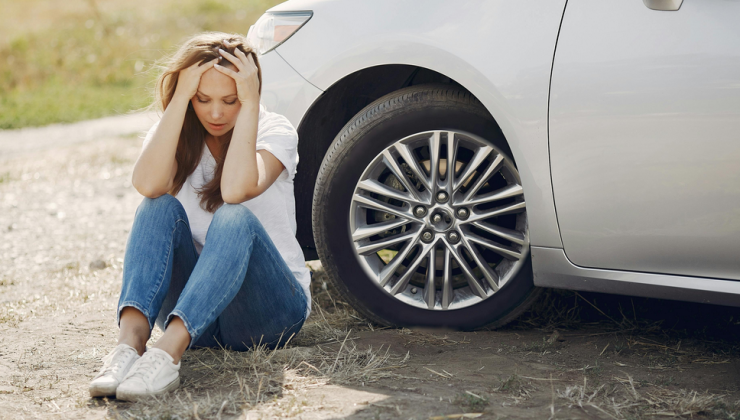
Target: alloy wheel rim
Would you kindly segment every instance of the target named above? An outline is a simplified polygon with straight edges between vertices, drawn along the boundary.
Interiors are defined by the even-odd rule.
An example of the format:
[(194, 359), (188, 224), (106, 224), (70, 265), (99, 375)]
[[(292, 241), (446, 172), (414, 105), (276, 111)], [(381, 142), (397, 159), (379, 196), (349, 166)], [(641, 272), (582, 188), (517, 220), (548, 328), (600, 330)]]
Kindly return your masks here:
[(519, 174), (512, 160), (498, 148), (481, 137), (458, 130), (433, 130), (416, 133), (396, 141), (376, 156), (364, 171), (355, 187), (350, 206), (350, 231), (355, 255), (363, 268), (376, 285), (395, 298), (409, 305), (431, 310), (452, 310), (477, 304), (494, 295), (520, 271), (529, 253), (529, 241), (524, 197)]

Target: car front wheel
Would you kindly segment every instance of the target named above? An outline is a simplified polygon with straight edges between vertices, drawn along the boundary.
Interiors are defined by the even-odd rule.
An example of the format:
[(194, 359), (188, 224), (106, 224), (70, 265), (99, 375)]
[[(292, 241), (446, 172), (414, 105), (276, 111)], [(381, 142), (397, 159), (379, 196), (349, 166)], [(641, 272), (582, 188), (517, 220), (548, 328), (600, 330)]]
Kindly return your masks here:
[(540, 289), (533, 287), (526, 205), (519, 173), (500, 129), (480, 102), (465, 91), (450, 85), (418, 85), (399, 90), (374, 101), (349, 121), (336, 137), (322, 163), (314, 193), (313, 228), (318, 252), (330, 280), (348, 302), (369, 318), (381, 324), (397, 326), (426, 326), (471, 329), (483, 326), (498, 327), (518, 316), (535, 298)]

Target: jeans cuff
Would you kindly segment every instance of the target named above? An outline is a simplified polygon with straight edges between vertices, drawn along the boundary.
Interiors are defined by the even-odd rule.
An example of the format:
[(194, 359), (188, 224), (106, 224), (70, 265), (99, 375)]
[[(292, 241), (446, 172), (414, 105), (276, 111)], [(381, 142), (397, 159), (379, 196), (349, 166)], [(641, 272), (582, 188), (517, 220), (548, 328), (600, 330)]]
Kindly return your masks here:
[(175, 309), (168, 315), (165, 321), (164, 326), (165, 331), (173, 317), (174, 316), (179, 317), (182, 321), (191, 338), (186, 350), (190, 349), (200, 334), (193, 329), (192, 325), (184, 314), (179, 310)]
[(144, 315), (147, 320), (149, 327), (150, 331), (153, 329), (154, 325), (153, 321), (150, 318), (148, 311), (138, 304), (138, 302), (132, 301), (125, 301), (118, 304), (117, 317), (116, 321), (119, 328), (120, 328), (120, 319), (122, 310), (126, 307), (132, 307), (140, 311)]

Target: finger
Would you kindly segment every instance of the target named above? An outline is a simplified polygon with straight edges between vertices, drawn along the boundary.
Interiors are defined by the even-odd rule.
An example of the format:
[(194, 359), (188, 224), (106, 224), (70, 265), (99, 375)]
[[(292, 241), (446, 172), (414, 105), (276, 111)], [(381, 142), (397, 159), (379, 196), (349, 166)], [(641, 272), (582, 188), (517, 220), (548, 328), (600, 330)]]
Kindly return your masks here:
[(239, 49), (236, 49), (235, 52), (236, 56), (247, 66), (249, 66), (250, 62), (250, 61), (245, 53)]
[(219, 48), (219, 53), (225, 58), (237, 67), (237, 69), (242, 70), (243, 68), (243, 63), (236, 57), (224, 50), (220, 49)]
[(247, 57), (250, 63), (257, 65), (256, 64), (254, 60), (254, 56), (253, 53), (251, 53), (247, 55)]
[(199, 69), (201, 72), (202, 73), (214, 66), (218, 61), (218, 58), (211, 60), (199, 66)]
[(239, 77), (238, 73), (230, 69), (225, 67), (218, 64), (214, 64), (214, 68), (219, 71), (231, 77), (236, 81), (237, 81)]

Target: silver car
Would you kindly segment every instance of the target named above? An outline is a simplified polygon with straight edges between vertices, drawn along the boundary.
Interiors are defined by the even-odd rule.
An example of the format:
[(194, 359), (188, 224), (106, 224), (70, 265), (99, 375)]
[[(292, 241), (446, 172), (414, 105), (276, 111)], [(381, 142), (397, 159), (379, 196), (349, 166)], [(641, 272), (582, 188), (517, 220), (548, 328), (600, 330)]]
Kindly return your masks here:
[(716, 0), (520, 0), (516, 1), (350, 0), (338, 1), (292, 0), (270, 9), (253, 25), (247, 37), (259, 50), (263, 76), (262, 103), (270, 110), (286, 115), (298, 129), (300, 162), (295, 183), (298, 236), (308, 259), (320, 258), (332, 282), (350, 303), (372, 320), (389, 325), (443, 326), (466, 329), (503, 325), (522, 312), (544, 286), (740, 306), (740, 24), (740, 2)]

